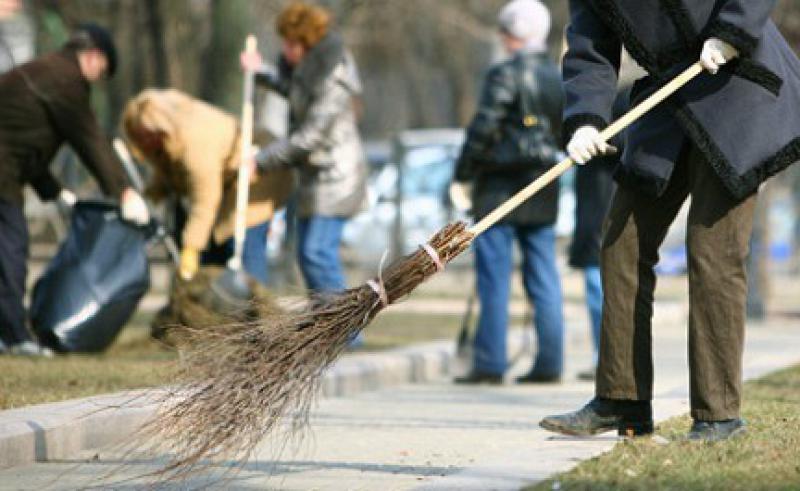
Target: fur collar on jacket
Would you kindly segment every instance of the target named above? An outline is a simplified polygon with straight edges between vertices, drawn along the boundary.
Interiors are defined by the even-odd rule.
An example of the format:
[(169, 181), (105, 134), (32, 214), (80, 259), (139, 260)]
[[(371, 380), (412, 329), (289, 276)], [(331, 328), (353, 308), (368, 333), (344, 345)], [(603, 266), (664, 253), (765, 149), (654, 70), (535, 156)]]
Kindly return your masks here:
[(313, 92), (319, 89), (324, 82), (345, 58), (345, 49), (341, 36), (335, 33), (329, 33), (310, 49), (300, 64), (293, 68), (288, 65), (282, 56), (280, 60), (280, 68), (283, 74), (290, 76), (293, 82), (303, 87), (306, 91)]

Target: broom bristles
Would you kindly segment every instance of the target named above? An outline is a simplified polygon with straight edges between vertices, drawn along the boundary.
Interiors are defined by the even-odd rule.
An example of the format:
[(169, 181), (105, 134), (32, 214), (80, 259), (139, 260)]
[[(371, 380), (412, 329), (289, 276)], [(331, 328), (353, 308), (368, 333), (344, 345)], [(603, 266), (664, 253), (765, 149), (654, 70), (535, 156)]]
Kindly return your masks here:
[[(164, 396), (156, 415), (141, 429), (140, 438), (150, 450), (168, 454), (168, 463), (153, 475), (162, 480), (182, 479), (200, 470), (207, 469), (224, 459), (244, 462), (262, 441), (281, 432), (290, 438), (299, 435), (306, 426), (325, 370), (336, 360), (354, 337), (386, 306), (404, 297), (436, 272), (439, 268), (427, 251), (421, 249), (390, 264), (372, 284), (380, 284), (384, 292), (378, 292), (367, 284), (335, 294), (315, 295), (304, 309), (286, 313), (272, 313), (257, 322), (186, 331), (183, 343), (183, 354), (174, 389)], [(428, 242), (444, 265), (466, 249), (473, 238), (463, 222), (446, 226)], [(380, 293), (385, 293), (385, 305)]]

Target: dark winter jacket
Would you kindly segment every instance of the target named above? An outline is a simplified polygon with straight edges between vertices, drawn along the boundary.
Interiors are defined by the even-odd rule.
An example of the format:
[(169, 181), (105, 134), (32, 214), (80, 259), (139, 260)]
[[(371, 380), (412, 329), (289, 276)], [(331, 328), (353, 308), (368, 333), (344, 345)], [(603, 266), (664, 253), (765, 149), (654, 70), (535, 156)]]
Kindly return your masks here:
[[(508, 60), (491, 67), (486, 76), (477, 113), (468, 128), (466, 141), (456, 167), (455, 180), (463, 182), (473, 181), (473, 216), (479, 220), (546, 171), (547, 167), (497, 165), (492, 159), (493, 148), (503, 137), (503, 133), (512, 127), (520, 127), (525, 116), (520, 95), (524, 90), (533, 106), (532, 111), (545, 129), (555, 133), (552, 140), (557, 141), (561, 118), (562, 94), (558, 69), (546, 54), (521, 51)], [(557, 218), (559, 185), (557, 180), (544, 188), (507, 216), (502, 222), (518, 225), (538, 225), (554, 223)], [(525, 72), (534, 74), (535, 78), (522, 76)]]
[(676, 161), (687, 139), (704, 154), (733, 196), (742, 198), (756, 191), (759, 184), (800, 158), (800, 63), (769, 17), (775, 0), (570, 0), (571, 22), (567, 35), (568, 47), (563, 70), (565, 93), (565, 135), (566, 139), (580, 126), (590, 124), (603, 127), (610, 121), (622, 45), (650, 75), (634, 84), (632, 103), (637, 103), (698, 59), (705, 39), (717, 37), (739, 49), (740, 57), (724, 67), (718, 75), (702, 74), (630, 128), (625, 152), (618, 176), (620, 182), (657, 194), (664, 190)]
[(80, 70), (75, 51), (63, 50), (39, 57), (0, 76), (0, 176), (0, 199), (19, 205), (23, 205), (23, 189), (26, 184), (32, 185), (42, 199), (49, 200), (58, 196), (61, 187), (49, 171), (49, 164), (61, 145), (66, 142), (71, 146), (98, 181), (103, 191), (111, 197), (118, 198), (127, 183), (121, 164), (93, 114), (90, 104), (90, 87)]
[(343, 44), (340, 36), (332, 33), (326, 36), (308, 52), (299, 65), (294, 70), (281, 60), (280, 70), (275, 73), (265, 72), (258, 74), (256, 80), (286, 97), (290, 107), (289, 135), (283, 142), (284, 151), (277, 157), (285, 166), (298, 168), (298, 213), (301, 217), (317, 215), (350, 217), (363, 208), (366, 197), (366, 160), (357, 126), (355, 101), (361, 94), (362, 86), (354, 60)]

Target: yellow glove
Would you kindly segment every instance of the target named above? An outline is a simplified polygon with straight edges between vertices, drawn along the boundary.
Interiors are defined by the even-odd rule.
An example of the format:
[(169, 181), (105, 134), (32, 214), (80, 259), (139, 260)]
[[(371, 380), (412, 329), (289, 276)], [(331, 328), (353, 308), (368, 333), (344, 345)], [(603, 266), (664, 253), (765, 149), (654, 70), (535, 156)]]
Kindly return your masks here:
[(199, 253), (197, 249), (189, 247), (184, 247), (181, 252), (180, 259), (179, 274), (181, 278), (188, 281), (192, 279), (197, 272), (199, 267)]

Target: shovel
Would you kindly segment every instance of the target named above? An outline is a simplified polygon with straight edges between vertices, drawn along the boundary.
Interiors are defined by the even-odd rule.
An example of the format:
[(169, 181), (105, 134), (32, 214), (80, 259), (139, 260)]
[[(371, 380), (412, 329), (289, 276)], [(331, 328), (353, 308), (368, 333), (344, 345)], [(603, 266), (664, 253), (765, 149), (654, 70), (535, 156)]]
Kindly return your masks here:
[[(250, 175), (250, 161), (252, 155), (254, 73), (250, 70), (245, 70), (244, 77), (242, 117), (241, 123), (240, 160), (238, 175), (235, 215), (234, 242), (234, 254), (227, 263), (225, 271), (215, 280), (210, 283), (207, 299), (209, 305), (218, 311), (236, 313), (241, 312), (249, 307), (254, 295), (250, 285), (252, 280), (243, 269), (242, 257), (246, 231), (246, 213), (248, 204)], [(247, 53), (255, 53), (257, 49), (257, 41), (255, 35), (249, 35), (246, 40), (245, 49)]]

